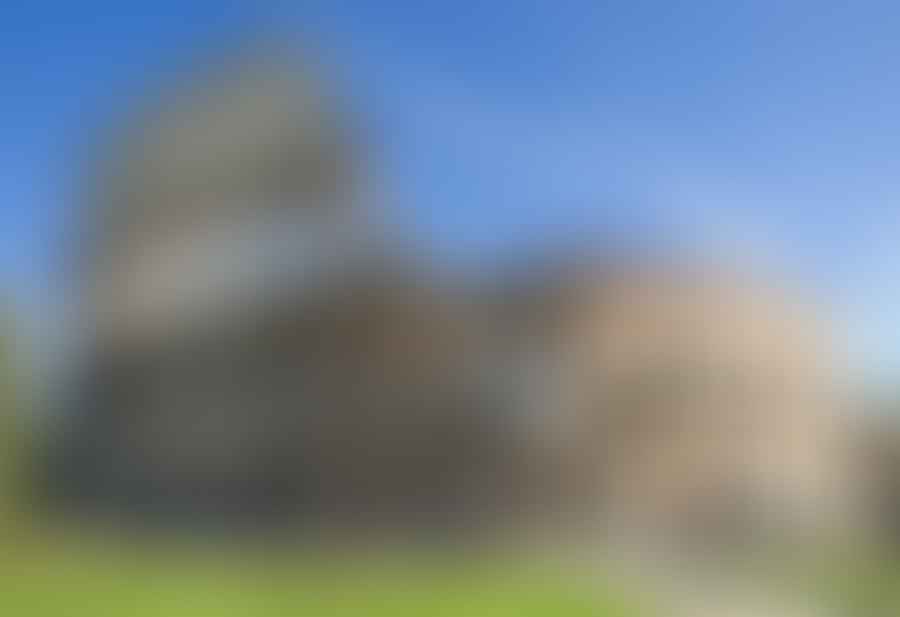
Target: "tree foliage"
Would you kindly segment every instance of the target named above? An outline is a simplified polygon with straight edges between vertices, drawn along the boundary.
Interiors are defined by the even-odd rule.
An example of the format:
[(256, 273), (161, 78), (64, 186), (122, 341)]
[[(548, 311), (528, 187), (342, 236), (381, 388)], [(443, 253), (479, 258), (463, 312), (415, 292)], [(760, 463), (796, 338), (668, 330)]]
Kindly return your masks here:
[(0, 321), (0, 509), (5, 511), (10, 504), (20, 485), (23, 455), (21, 423), (19, 416), (20, 411), (18, 393), (18, 383), (11, 323), (9, 317), (3, 317)]

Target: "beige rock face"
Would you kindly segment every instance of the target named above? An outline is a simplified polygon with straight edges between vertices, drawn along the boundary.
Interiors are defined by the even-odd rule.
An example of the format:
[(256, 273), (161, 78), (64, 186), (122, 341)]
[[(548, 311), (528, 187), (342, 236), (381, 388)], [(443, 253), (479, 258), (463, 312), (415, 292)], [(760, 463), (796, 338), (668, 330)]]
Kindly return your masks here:
[(543, 411), (533, 435), (558, 464), (560, 481), (568, 484), (576, 502), (587, 497), (613, 528), (668, 539), (695, 539), (702, 542), (744, 540), (768, 530), (800, 535), (839, 519), (847, 487), (843, 439), (834, 374), (836, 354), (816, 310), (775, 289), (730, 275), (655, 269), (627, 271), (595, 281), (583, 280), (567, 292), (555, 312), (544, 311), (549, 323), (543, 343), (544, 360), (537, 374)]

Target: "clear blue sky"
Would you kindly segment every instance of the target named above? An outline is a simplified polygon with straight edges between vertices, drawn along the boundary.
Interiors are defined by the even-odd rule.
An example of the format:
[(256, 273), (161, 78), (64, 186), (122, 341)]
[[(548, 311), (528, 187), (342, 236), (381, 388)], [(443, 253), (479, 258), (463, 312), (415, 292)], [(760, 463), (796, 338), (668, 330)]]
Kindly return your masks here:
[(900, 372), (900, 5), (819, 1), (687, 2), (351, 2), (294, 3), (290, 9), (223, 9), (216, 3), (159, 0), (138, 11), (117, 3), (16, 3), (5, 7), (0, 42), (5, 71), (0, 218), (0, 281), (28, 308), (44, 302), (67, 219), (73, 206), (72, 188), (93, 130), (143, 89), (147, 81), (220, 39), (259, 25), (304, 40), (335, 73), (340, 88), (358, 113), (390, 205), (440, 258), (465, 267), (479, 267), (528, 247), (569, 241), (690, 248), (706, 255), (747, 256), (794, 276), (822, 293), (846, 321), (860, 365), (873, 376)]

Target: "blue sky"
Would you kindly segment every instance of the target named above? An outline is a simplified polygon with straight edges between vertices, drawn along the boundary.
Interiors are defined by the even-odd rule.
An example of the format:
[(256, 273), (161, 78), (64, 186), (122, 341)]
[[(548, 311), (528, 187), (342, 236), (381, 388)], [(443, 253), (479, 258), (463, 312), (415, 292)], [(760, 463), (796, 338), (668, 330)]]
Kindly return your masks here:
[(261, 9), (246, 3), (226, 10), (216, 3), (161, 0), (136, 11), (113, 3), (78, 2), (66, 8), (35, 2), (6, 7), (0, 39), (5, 69), (0, 221), (0, 285), (10, 288), (19, 304), (39, 311), (54, 286), (49, 275), (59, 264), (60, 239), (73, 208), (73, 187), (95, 129), (146, 89), (147, 82), (224, 37), (259, 28), (304, 41), (334, 73), (336, 85), (359, 118), (385, 202), (398, 223), (413, 231), (436, 257), (456, 267), (479, 269), (536, 246), (572, 243), (675, 248), (717, 258), (742, 258), (798, 279), (822, 295), (848, 327), (856, 365), (871, 378), (900, 374), (900, 55), (900, 5), (819, 1), (691, 2), (450, 2), (322, 2)]

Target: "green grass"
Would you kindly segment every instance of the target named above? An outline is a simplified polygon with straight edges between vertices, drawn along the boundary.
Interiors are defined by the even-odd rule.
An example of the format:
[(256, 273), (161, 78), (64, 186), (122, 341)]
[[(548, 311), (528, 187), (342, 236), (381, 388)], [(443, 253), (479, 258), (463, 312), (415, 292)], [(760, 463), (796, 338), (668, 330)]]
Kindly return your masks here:
[(827, 560), (811, 568), (809, 574), (811, 592), (838, 615), (850, 617), (900, 617), (900, 565), (895, 558), (882, 557), (877, 559), (870, 557), (846, 556), (841, 559)]
[(602, 576), (580, 577), (556, 568), (480, 559), (443, 558), (409, 555), (352, 557), (311, 550), (270, 550), (152, 547), (113, 548), (89, 540), (81, 542), (30, 538), (21, 532), (9, 537), (0, 561), (0, 614), (21, 617), (468, 617), (636, 617), (647, 614), (602, 582)]

